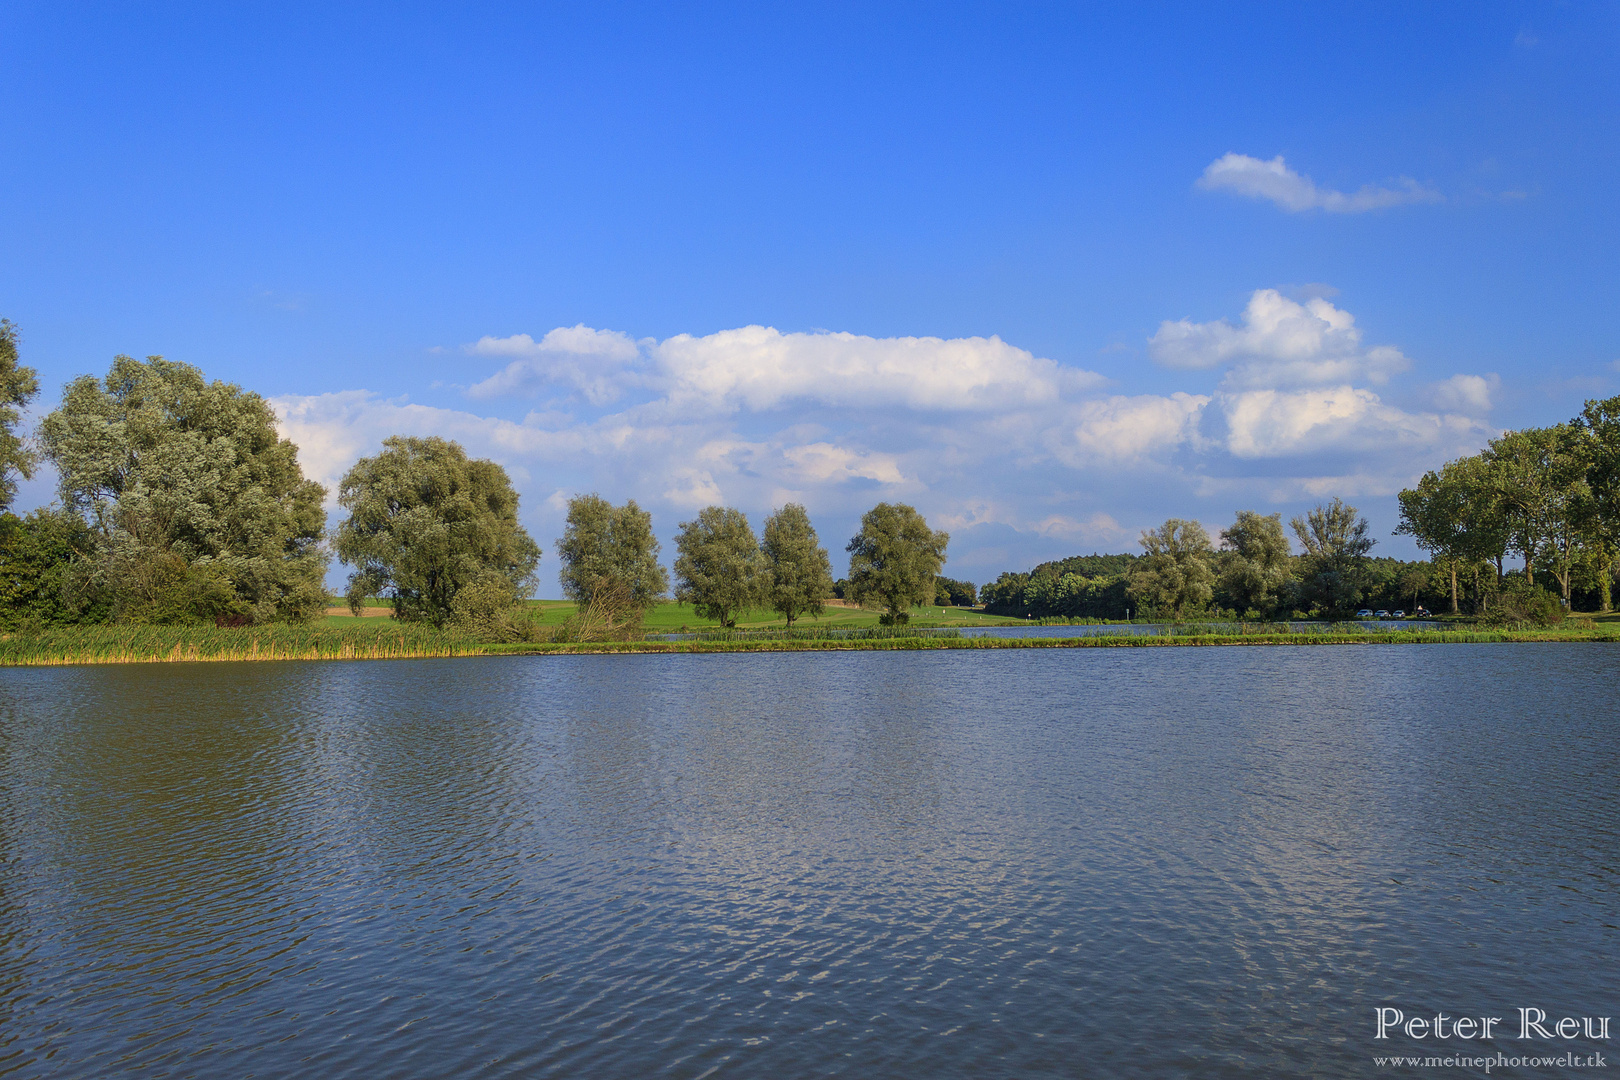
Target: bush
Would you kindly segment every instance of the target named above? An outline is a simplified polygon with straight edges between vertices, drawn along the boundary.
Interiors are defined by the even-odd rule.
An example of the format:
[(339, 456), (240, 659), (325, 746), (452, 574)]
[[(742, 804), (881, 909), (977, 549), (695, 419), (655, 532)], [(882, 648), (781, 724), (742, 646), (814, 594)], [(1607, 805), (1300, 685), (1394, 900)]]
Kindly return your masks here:
[(492, 575), (465, 586), (454, 595), (447, 624), (450, 628), (480, 641), (495, 642), (516, 642), (535, 641), (540, 638), (540, 630), (523, 605), (517, 601), (510, 583), (504, 578)]
[(1508, 578), (1498, 594), (1494, 597), (1489, 612), (1482, 617), (1481, 622), (1490, 625), (1528, 624), (1540, 626), (1555, 626), (1564, 623), (1565, 613), (1560, 599), (1551, 592), (1526, 582), (1521, 575)]

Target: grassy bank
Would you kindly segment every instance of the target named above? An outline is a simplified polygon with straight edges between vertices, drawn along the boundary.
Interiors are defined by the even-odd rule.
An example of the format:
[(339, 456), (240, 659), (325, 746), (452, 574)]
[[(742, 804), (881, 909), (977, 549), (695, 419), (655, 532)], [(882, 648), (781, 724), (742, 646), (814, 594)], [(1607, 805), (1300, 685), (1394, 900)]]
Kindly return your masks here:
[(35, 635), (0, 635), (0, 666), (22, 666), (211, 661), (393, 659), (489, 655), (732, 653), (740, 652), (1136, 648), (1188, 646), (1458, 644), (1525, 642), (1620, 642), (1620, 623), (1573, 620), (1559, 628), (1410, 630), (1331, 628), (1322, 632), (1264, 625), (1166, 627), (1156, 634), (1010, 638), (962, 637), (952, 629), (922, 630), (854, 627), (843, 631), (829, 626), (744, 632), (709, 632), (676, 641), (493, 644), (479, 642), (426, 626), (396, 624), (389, 619), (350, 620), (350, 625), (273, 626), (226, 629), (207, 627), (103, 626), (58, 628)]

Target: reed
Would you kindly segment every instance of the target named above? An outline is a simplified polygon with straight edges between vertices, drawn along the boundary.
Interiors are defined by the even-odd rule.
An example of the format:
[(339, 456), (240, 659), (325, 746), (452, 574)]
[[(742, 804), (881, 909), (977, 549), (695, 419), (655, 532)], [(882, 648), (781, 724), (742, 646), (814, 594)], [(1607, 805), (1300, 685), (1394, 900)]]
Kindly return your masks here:
[(384, 625), (351, 627), (308, 626), (277, 624), (240, 628), (110, 625), (53, 628), (32, 634), (14, 633), (0, 636), (0, 665), (19, 666), (220, 661), (378, 659), (472, 655), (484, 650), (479, 643), (425, 625), (388, 622)]
[(241, 628), (130, 626), (61, 627), (30, 634), (0, 634), (0, 666), (38, 666), (167, 662), (399, 659), (494, 655), (830, 651), (1049, 649), (1278, 645), (1487, 644), (1518, 642), (1620, 642), (1620, 625), (1587, 626), (1577, 629), (1532, 627), (1465, 630), (1407, 630), (1360, 627), (1307, 628), (1276, 624), (1189, 625), (1154, 634), (1108, 634), (1079, 637), (1011, 638), (965, 637), (954, 631), (912, 627), (839, 630), (829, 627), (765, 631), (711, 631), (681, 639), (590, 642), (547, 641), (492, 643), (425, 625), (376, 620), (376, 625), (345, 627), (276, 625)]

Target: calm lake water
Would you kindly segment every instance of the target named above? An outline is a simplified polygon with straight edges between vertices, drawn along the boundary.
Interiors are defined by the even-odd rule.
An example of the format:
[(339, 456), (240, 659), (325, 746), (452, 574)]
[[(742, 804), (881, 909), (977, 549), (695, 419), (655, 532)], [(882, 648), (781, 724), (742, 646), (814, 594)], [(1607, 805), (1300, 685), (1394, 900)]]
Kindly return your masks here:
[[(163, 665), (0, 672), (0, 1075), (267, 1077), (923, 1077), (1376, 1075), (1371, 1054), (1471, 1044), (1374, 1040), (1373, 1008), (1516, 1019), (1523, 1005), (1570, 1017), (1620, 1015), (1620, 647), (1576, 644), (498, 658), (408, 662)], [(1516, 1026), (1482, 1049), (1524, 1054)], [(1578, 1038), (1557, 1051), (1620, 1048)]]

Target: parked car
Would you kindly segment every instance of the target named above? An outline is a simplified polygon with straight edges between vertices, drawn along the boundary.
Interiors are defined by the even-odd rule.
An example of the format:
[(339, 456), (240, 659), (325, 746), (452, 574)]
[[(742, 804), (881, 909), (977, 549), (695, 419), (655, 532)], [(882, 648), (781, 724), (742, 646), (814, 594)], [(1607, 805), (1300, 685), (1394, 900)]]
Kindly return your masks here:
[(1376, 612), (1374, 617), (1378, 619), (1385, 619), (1390, 617), (1389, 610), (1381, 609)]
[(1392, 613), (1392, 618), (1399, 619), (1405, 618), (1406, 614), (1404, 610), (1398, 609)]
[(1424, 619), (1432, 618), (1432, 614), (1426, 609), (1420, 606), (1413, 612), (1413, 618)]
[(1356, 614), (1356, 618), (1360, 619), (1373, 618), (1373, 612), (1369, 609), (1361, 609)]

